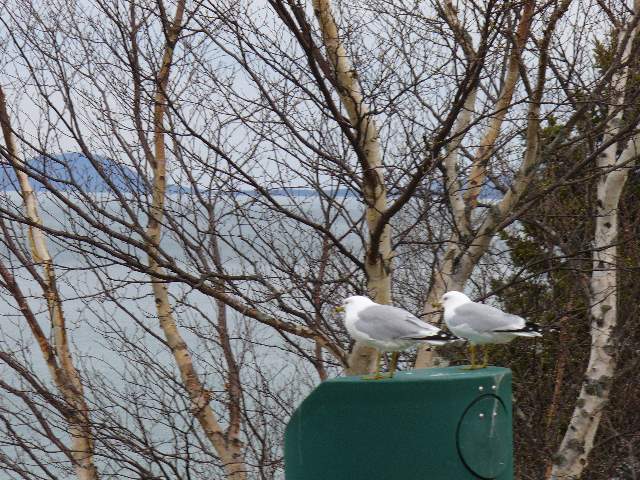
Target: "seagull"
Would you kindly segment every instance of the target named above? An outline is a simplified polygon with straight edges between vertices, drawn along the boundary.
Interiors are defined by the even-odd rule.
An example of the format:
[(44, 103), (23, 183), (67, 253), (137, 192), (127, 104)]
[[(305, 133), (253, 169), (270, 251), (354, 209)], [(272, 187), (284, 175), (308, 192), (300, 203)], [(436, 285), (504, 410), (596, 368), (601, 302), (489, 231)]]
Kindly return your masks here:
[[(376, 374), (362, 378), (369, 379), (392, 378), (397, 367), (398, 352), (406, 349), (417, 343), (424, 342), (434, 345), (440, 345), (460, 339), (449, 333), (421, 320), (406, 310), (393, 306), (377, 304), (365, 296), (352, 296), (345, 299), (342, 306), (336, 308), (336, 312), (345, 312), (344, 322), (349, 335), (355, 340), (377, 349), (376, 368)], [(384, 376), (380, 371), (382, 352), (393, 352), (390, 372)]]
[[(488, 355), (487, 344), (500, 344), (507, 343), (519, 336), (526, 337), (542, 337), (541, 327), (535, 323), (529, 322), (519, 316), (506, 313), (494, 307), (488, 305), (472, 302), (466, 294), (456, 291), (449, 291), (442, 296), (442, 303), (444, 310), (444, 320), (449, 329), (457, 336), (468, 340), (470, 344), (471, 365), (467, 369), (485, 368), (488, 364)], [(483, 364), (475, 365), (476, 345), (483, 345)]]

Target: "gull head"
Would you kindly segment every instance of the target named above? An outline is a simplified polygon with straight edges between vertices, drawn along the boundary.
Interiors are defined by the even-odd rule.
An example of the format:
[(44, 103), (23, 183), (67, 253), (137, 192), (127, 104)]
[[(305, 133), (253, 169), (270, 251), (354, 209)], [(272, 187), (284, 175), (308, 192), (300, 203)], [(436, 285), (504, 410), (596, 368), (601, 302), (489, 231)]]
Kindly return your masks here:
[(471, 302), (468, 296), (461, 292), (455, 291), (449, 291), (444, 294), (442, 298), (442, 304), (445, 309), (452, 308)]
[(345, 312), (347, 315), (350, 312), (357, 312), (366, 307), (375, 303), (367, 297), (363, 296), (350, 296), (344, 300), (342, 305), (336, 308), (336, 312)]

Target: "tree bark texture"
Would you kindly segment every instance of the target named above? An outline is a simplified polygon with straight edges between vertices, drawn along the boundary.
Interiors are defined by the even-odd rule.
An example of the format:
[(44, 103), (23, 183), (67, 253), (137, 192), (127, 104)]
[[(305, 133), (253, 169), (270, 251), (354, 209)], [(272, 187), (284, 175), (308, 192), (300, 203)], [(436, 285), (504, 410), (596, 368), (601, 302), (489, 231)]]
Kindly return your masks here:
[(75, 367), (69, 346), (62, 303), (56, 283), (56, 273), (43, 232), (38, 226), (42, 225), (35, 194), (25, 170), (26, 166), (18, 154), (6, 105), (6, 98), (3, 90), (0, 86), (0, 120), (8, 156), (16, 174), (27, 217), (31, 223), (28, 228), (30, 252), (35, 263), (41, 265), (44, 273), (42, 284), (52, 328), (53, 345), (52, 346), (36, 320), (12, 275), (3, 268), (2, 276), (11, 287), (40, 349), (56, 387), (64, 399), (66, 405), (62, 412), (68, 425), (71, 439), (71, 452), (78, 480), (94, 480), (99, 477), (94, 461), (94, 441), (90, 423), (89, 410), (84, 394), (79, 372)]
[(182, 25), (185, 7), (185, 0), (178, 2), (174, 19), (169, 24), (166, 34), (166, 42), (161, 65), (158, 73), (154, 104), (153, 126), (154, 130), (154, 151), (152, 156), (148, 159), (153, 171), (152, 202), (147, 232), (147, 243), (149, 267), (152, 277), (152, 286), (159, 322), (181, 375), (182, 383), (190, 398), (192, 414), (196, 417), (212, 446), (217, 453), (230, 480), (246, 480), (246, 471), (243, 455), (243, 445), (240, 439), (240, 417), (232, 411), (230, 427), (225, 431), (218, 421), (214, 412), (210, 405), (211, 393), (203, 384), (194, 367), (192, 357), (176, 324), (170, 300), (167, 284), (161, 280), (164, 270), (155, 259), (160, 242), (166, 189), (166, 153), (164, 120), (168, 99), (166, 95), (175, 48)]
[[(366, 219), (369, 235), (369, 239), (365, 255), (365, 269), (369, 296), (377, 302), (383, 304), (391, 304), (391, 274), (392, 252), (390, 227), (388, 223), (382, 226), (382, 232), (379, 238), (374, 238), (373, 233), (380, 228), (381, 217), (387, 208), (387, 193), (384, 180), (382, 156), (379, 135), (375, 122), (367, 107), (359, 84), (356, 70), (351, 64), (345, 49), (339, 37), (338, 29), (329, 0), (313, 0), (313, 6), (315, 15), (319, 24), (326, 52), (334, 70), (336, 84), (341, 102), (347, 113), (351, 125), (357, 133), (357, 152), (362, 170), (364, 199), (366, 204)], [(375, 349), (356, 343), (349, 359), (348, 374), (362, 374), (370, 372), (374, 367), (374, 357)]]
[[(530, 1), (525, 3), (516, 34), (516, 39), (509, 56), (509, 62), (504, 83), (497, 100), (495, 112), (491, 119), (473, 160), (468, 179), (468, 189), (463, 193), (461, 185), (456, 173), (457, 152), (471, 119), (471, 113), (475, 106), (476, 90), (470, 95), (456, 127), (457, 138), (444, 160), (448, 198), (455, 222), (455, 227), (439, 267), (435, 273), (423, 309), (424, 318), (432, 319), (439, 309), (435, 306), (445, 292), (451, 290), (461, 290), (481, 257), (487, 250), (494, 232), (493, 228), (498, 227), (497, 216), (491, 216), (491, 222), (478, 230), (477, 235), (472, 235), (471, 216), (478, 203), (478, 197), (487, 175), (487, 165), (494, 150), (494, 145), (502, 127), (506, 113), (511, 105), (516, 85), (520, 76), (520, 56), (529, 35), (536, 1)], [(434, 351), (426, 345), (419, 348), (415, 364), (418, 369), (434, 365)], [(450, 25), (456, 25), (455, 11), (450, 7), (446, 10)], [(536, 138), (529, 146), (525, 157), (529, 157), (537, 152)], [(512, 207), (514, 202), (504, 196), (502, 210), (507, 210), (506, 206)], [(471, 46), (465, 45), (465, 52), (472, 50)]]
[[(570, 422), (555, 456), (550, 478), (554, 480), (575, 480), (581, 478), (588, 462), (604, 409), (607, 403), (616, 366), (614, 330), (617, 323), (618, 271), (617, 251), (619, 202), (628, 176), (630, 164), (637, 158), (640, 145), (634, 136), (621, 153), (618, 142), (614, 141), (597, 159), (597, 165), (602, 173), (597, 184), (596, 219), (593, 250), (593, 269), (590, 282), (591, 350), (582, 386)], [(638, 35), (638, 13), (640, 9), (640, 1), (636, 0), (634, 7), (635, 15), (620, 34), (619, 49), (623, 51), (620, 62), (622, 67), (612, 80), (613, 103), (614, 108), (623, 104), (630, 69), (625, 65), (630, 58), (632, 46)], [(604, 139), (605, 143), (616, 137), (622, 127), (624, 110), (620, 108), (608, 123)]]

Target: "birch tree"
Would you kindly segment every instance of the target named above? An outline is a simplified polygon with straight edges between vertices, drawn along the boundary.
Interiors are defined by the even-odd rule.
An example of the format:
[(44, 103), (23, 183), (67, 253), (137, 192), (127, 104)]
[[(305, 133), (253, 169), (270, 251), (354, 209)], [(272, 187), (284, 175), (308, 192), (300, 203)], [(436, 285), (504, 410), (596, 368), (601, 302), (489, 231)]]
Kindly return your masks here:
[[(246, 469), (244, 462), (240, 437), (239, 394), (238, 390), (240, 382), (237, 371), (233, 364), (229, 368), (230, 412), (229, 426), (226, 430), (222, 428), (210, 404), (210, 391), (206, 389), (193, 365), (193, 361), (187, 345), (177, 327), (172, 308), (167, 285), (160, 280), (165, 272), (156, 260), (162, 231), (167, 175), (165, 136), (165, 115), (168, 99), (167, 93), (176, 44), (183, 28), (185, 1), (181, 0), (177, 3), (174, 19), (169, 19), (165, 11), (161, 9), (161, 20), (166, 29), (165, 36), (166, 41), (161, 64), (156, 76), (157, 80), (154, 98), (153, 121), (153, 140), (154, 154), (150, 155), (150, 148), (145, 149), (153, 173), (152, 192), (152, 201), (146, 235), (146, 247), (148, 254), (149, 269), (159, 322), (180, 371), (183, 384), (192, 402), (191, 408), (212, 446), (220, 457), (228, 478), (234, 480), (242, 480), (246, 478)], [(223, 307), (219, 303), (219, 315), (222, 322), (225, 314)], [(132, 23), (136, 23), (135, 6), (132, 10)], [(227, 344), (224, 352), (228, 352)], [(226, 357), (233, 361), (230, 355)], [(145, 142), (143, 136), (140, 141)]]
[[(391, 238), (390, 222), (410, 199), (427, 175), (433, 171), (436, 159), (445, 145), (460, 135), (459, 131), (450, 136), (455, 120), (461, 115), (466, 121), (465, 129), (469, 127), (469, 116), (462, 110), (475, 98), (478, 80), (485, 58), (489, 36), (488, 23), (501, 20), (498, 14), (494, 19), (493, 2), (487, 6), (478, 51), (467, 57), (469, 64), (457, 88), (452, 104), (442, 120), (441, 126), (433, 133), (433, 137), (422, 145), (421, 159), (411, 166), (401, 195), (392, 202), (388, 203), (380, 134), (376, 126), (375, 117), (367, 105), (361, 88), (357, 69), (351, 62), (341, 37), (331, 2), (327, 0), (316, 0), (312, 5), (321, 35), (322, 46), (326, 53), (326, 60), (319, 57), (321, 48), (314, 43), (312, 28), (306, 19), (304, 8), (292, 2), (270, 2), (289, 29), (293, 32), (305, 51), (311, 67), (317, 64), (324, 67), (323, 73), (336, 92), (347, 114), (349, 123), (344, 122), (340, 117), (336, 118), (356, 152), (362, 176), (362, 191), (368, 235), (364, 255), (364, 268), (369, 296), (379, 303), (391, 303), (392, 260), (394, 255)], [(349, 358), (349, 373), (358, 374), (370, 372), (373, 367), (373, 349), (356, 343)], [(324, 83), (324, 78), (316, 78), (319, 84)]]
[(589, 358), (582, 385), (571, 420), (560, 445), (550, 477), (554, 479), (579, 479), (586, 468), (604, 409), (609, 399), (612, 381), (616, 367), (614, 330), (618, 322), (618, 286), (619, 266), (617, 245), (619, 232), (619, 204), (630, 169), (638, 157), (638, 141), (635, 135), (628, 141), (611, 141), (623, 129), (637, 130), (638, 120), (637, 115), (625, 116), (627, 95), (635, 81), (631, 59), (637, 54), (640, 2), (635, 0), (631, 16), (623, 25), (618, 34), (619, 41), (613, 58), (620, 66), (612, 78), (610, 94), (610, 113), (603, 139), (606, 149), (597, 157), (597, 166), (600, 172), (597, 185), (596, 214), (594, 237), (593, 268), (590, 281), (591, 329), (592, 341)]
[[(571, 1), (556, 3), (539, 44), (537, 73), (527, 113), (526, 148), (517, 173), (510, 188), (497, 205), (493, 206), (476, 227), (472, 225), (472, 218), (478, 215), (478, 198), (488, 172), (488, 164), (496, 148), (496, 142), (507, 112), (513, 105), (512, 100), (523, 64), (522, 51), (531, 34), (531, 24), (536, 5), (534, 1), (525, 3), (516, 32), (514, 44), (510, 46), (506, 75), (496, 103), (496, 109), (483, 136), (473, 159), (468, 177), (462, 182), (455, 171), (458, 160), (456, 149), (452, 149), (445, 158), (446, 181), (450, 205), (456, 222), (447, 248), (434, 275), (423, 310), (425, 316), (433, 315), (443, 294), (448, 290), (462, 290), (481, 257), (486, 253), (496, 232), (505, 226), (505, 221), (526, 192), (536, 166), (540, 162), (539, 147), (540, 103), (544, 94), (548, 57), (548, 49), (557, 23), (570, 6)], [(416, 360), (416, 366), (424, 367), (432, 364), (432, 351), (422, 347)], [(447, 17), (451, 25), (458, 25), (455, 9), (449, 1), (446, 6)], [(463, 117), (458, 128), (462, 135), (467, 127), (467, 120)], [(467, 38), (465, 50), (474, 51)], [(464, 183), (466, 190), (461, 187)]]
[[(63, 401), (53, 400), (53, 404), (66, 421), (71, 445), (64, 445), (65, 440), (60, 440), (59, 444), (64, 452), (72, 461), (79, 480), (94, 480), (99, 477), (94, 460), (94, 442), (89, 407), (86, 401), (80, 374), (75, 365), (68, 338), (66, 319), (57, 283), (57, 276), (42, 228), (42, 221), (38, 212), (37, 200), (29, 178), (25, 172), (25, 162), (19, 157), (6, 104), (5, 92), (0, 85), (0, 119), (5, 145), (5, 154), (13, 167), (19, 182), (19, 186), (28, 223), (28, 237), (31, 259), (22, 258), (30, 273), (41, 285), (46, 302), (52, 333), (50, 342), (35, 316), (30, 305), (11, 271), (5, 264), (0, 262), (0, 274), (7, 289), (15, 299), (33, 336), (37, 343), (50, 375)], [(3, 360), (28, 381), (32, 381), (26, 372), (14, 367), (16, 363), (10, 353), (2, 352)], [(19, 392), (3, 382), (6, 389), (29, 405), (29, 400)], [(8, 249), (18, 250), (7, 233), (6, 225), (2, 224)], [(36, 271), (36, 265), (42, 269), (42, 275)], [(55, 396), (46, 393), (50, 398)]]
[[(321, 31), (324, 45), (340, 100), (347, 113), (350, 125), (356, 133), (353, 141), (357, 142), (363, 179), (363, 196), (367, 206), (365, 215), (369, 237), (364, 263), (369, 295), (379, 303), (386, 304), (391, 303), (391, 270), (392, 252), (390, 227), (381, 218), (387, 208), (387, 194), (383, 172), (382, 156), (378, 130), (373, 117), (364, 101), (357, 78), (357, 72), (350, 63), (345, 49), (340, 40), (337, 26), (329, 1), (321, 0), (314, 0), (313, 9)], [(349, 371), (355, 373), (368, 372), (372, 367), (371, 362), (374, 356), (371, 347), (357, 345), (354, 349), (349, 362)]]

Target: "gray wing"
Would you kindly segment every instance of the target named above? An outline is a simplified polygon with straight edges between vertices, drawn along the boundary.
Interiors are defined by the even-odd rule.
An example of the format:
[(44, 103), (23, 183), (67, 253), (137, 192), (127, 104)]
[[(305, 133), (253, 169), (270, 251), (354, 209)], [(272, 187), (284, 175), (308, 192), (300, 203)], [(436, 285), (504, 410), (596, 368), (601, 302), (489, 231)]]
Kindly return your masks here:
[(467, 324), (475, 330), (479, 332), (487, 332), (496, 330), (511, 329), (519, 329), (525, 327), (525, 320), (521, 317), (503, 312), (500, 310), (491, 306), (477, 303), (467, 303), (455, 308), (451, 317), (447, 319), (447, 323), (454, 328), (460, 325)]
[(361, 310), (354, 325), (359, 330), (375, 340), (407, 339), (418, 336), (423, 336), (437, 333), (440, 329), (422, 321), (410, 313), (402, 309), (396, 307), (385, 305), (374, 305)]

